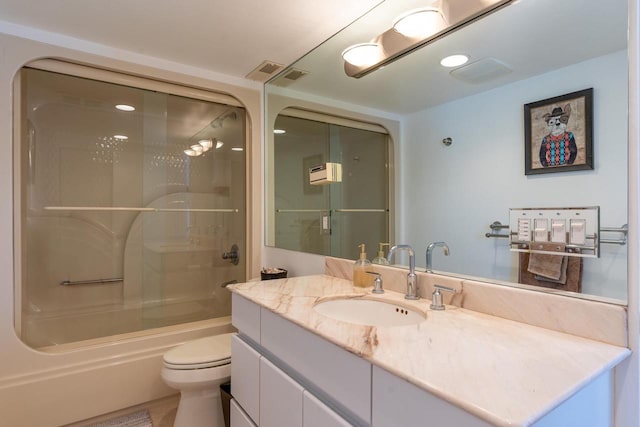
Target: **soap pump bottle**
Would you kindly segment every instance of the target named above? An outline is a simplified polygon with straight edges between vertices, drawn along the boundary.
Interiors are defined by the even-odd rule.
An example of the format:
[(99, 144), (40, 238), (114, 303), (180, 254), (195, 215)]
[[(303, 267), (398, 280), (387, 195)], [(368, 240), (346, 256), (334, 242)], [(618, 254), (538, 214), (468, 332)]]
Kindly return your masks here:
[(387, 265), (391, 265), (387, 259), (384, 255), (384, 246), (389, 246), (389, 243), (379, 243), (379, 249), (377, 257), (375, 257), (372, 261), (373, 264)]
[(354, 286), (365, 287), (370, 286), (372, 282), (372, 278), (367, 272), (371, 266), (371, 262), (366, 258), (365, 245), (364, 243), (357, 246), (361, 249), (359, 259), (354, 262), (353, 276)]

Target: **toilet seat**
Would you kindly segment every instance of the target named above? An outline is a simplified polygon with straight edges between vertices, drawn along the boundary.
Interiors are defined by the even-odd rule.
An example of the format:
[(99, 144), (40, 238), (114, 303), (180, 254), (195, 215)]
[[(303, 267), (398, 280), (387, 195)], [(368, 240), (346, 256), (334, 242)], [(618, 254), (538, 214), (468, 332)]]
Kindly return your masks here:
[(163, 357), (164, 366), (169, 369), (182, 370), (189, 370), (211, 368), (226, 365), (231, 363), (231, 337), (235, 334), (229, 333), (198, 339), (176, 347), (165, 353)]

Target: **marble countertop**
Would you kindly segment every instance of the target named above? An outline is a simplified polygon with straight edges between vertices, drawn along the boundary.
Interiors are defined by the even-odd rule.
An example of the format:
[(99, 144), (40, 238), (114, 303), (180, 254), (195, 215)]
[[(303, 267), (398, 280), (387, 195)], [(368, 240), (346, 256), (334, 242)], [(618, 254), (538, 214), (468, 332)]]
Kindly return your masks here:
[(542, 417), (600, 374), (614, 367), (630, 354), (629, 349), (615, 346), (451, 306), (444, 311), (431, 311), (429, 300), (407, 301), (399, 293), (387, 291), (381, 298), (426, 314), (426, 320), (416, 325), (392, 327), (375, 327), (341, 322), (322, 315), (313, 310), (314, 304), (325, 299), (370, 295), (370, 288), (356, 288), (351, 281), (325, 275), (317, 275), (267, 281), (248, 282), (229, 286), (232, 291), (423, 389), (495, 425), (506, 426), (528, 426)]

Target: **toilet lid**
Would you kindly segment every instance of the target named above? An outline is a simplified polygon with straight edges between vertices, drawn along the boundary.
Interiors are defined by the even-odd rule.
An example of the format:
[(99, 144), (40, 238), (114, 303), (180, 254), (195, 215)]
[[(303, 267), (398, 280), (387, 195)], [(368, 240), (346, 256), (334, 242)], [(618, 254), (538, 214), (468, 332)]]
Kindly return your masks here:
[(199, 339), (182, 344), (170, 350), (164, 354), (163, 359), (165, 366), (172, 369), (199, 369), (218, 366), (230, 363), (231, 355), (231, 337), (234, 333), (229, 333)]

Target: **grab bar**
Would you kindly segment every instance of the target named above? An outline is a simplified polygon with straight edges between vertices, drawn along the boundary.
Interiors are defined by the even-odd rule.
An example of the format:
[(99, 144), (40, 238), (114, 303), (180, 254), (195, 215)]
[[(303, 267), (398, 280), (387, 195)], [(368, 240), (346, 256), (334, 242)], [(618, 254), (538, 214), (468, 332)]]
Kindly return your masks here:
[(124, 278), (111, 278), (107, 279), (96, 279), (92, 280), (70, 281), (68, 280), (60, 282), (61, 287), (62, 286), (66, 286), (86, 284), (110, 283), (118, 282), (122, 282)]

